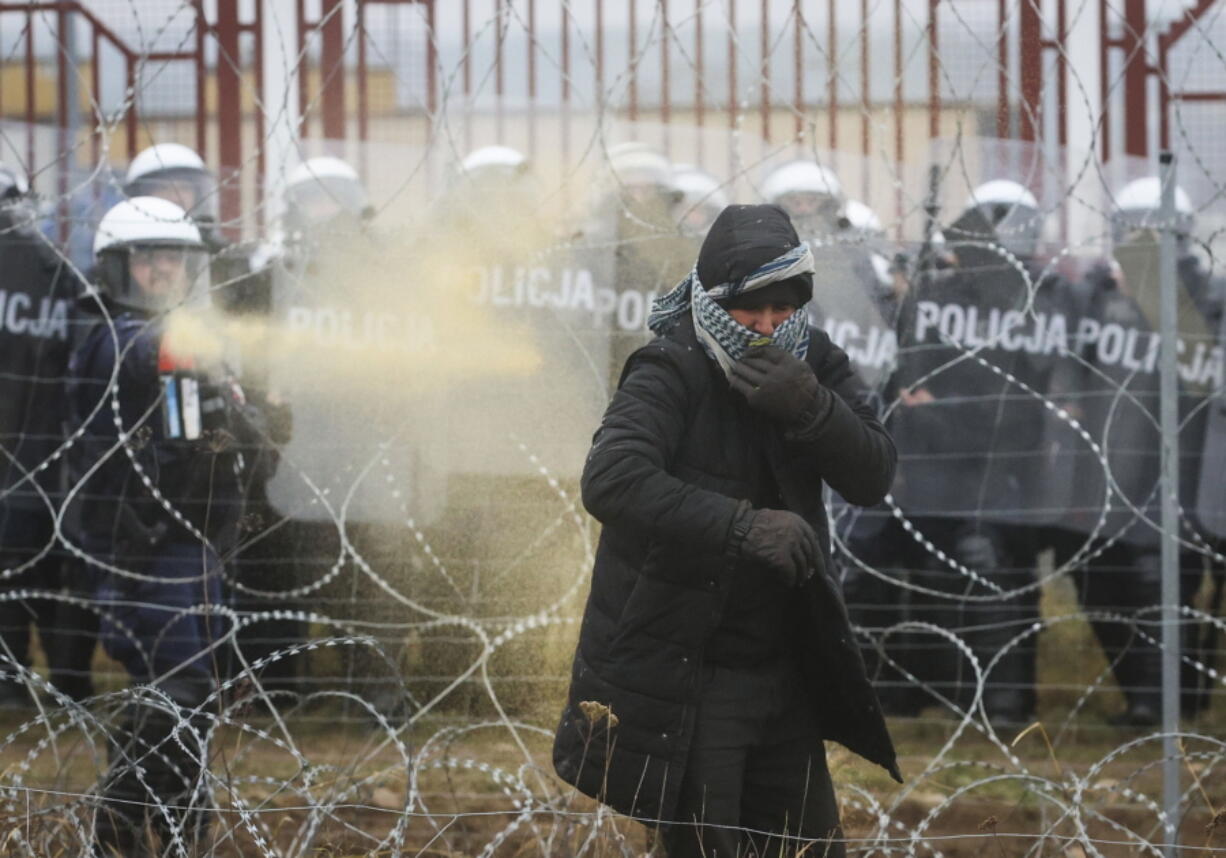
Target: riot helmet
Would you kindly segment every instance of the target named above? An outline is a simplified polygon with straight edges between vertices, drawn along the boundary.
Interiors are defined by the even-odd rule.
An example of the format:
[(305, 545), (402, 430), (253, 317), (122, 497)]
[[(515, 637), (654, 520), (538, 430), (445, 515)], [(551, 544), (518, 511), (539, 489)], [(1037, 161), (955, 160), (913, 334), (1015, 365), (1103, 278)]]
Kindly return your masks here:
[(337, 158), (325, 156), (307, 160), (291, 171), (287, 179), (284, 194), (286, 226), (291, 234), (319, 234), (327, 230), (358, 228), (373, 216), (374, 210), (370, 203), (368, 194), (357, 173), (349, 164)]
[(34, 204), (27, 177), (24, 171), (19, 168), (0, 162), (0, 229), (32, 222), (36, 219), (38, 213)]
[(878, 240), (885, 238), (885, 230), (878, 216), (869, 206), (859, 200), (849, 199), (845, 202), (839, 223), (843, 230), (858, 240)]
[(6, 163), (0, 162), (0, 202), (5, 202), (26, 197), (30, 191), (28, 180), (23, 171)]
[(679, 227), (684, 234), (699, 237), (704, 236), (717, 216), (730, 202), (718, 178), (695, 166), (689, 165), (676, 165), (673, 178), (673, 186), (680, 196), (675, 208)]
[(451, 200), (453, 205), (458, 203), (463, 210), (465, 219), (492, 220), (523, 216), (525, 212), (534, 209), (537, 203), (537, 188), (529, 160), (515, 148), (499, 145), (491, 145), (474, 150), (461, 162), (456, 180), (456, 191)]
[(978, 185), (965, 201), (963, 215), (950, 228), (948, 237), (955, 243), (954, 252), (962, 255), (956, 245), (958, 241), (992, 241), (1022, 260), (1032, 260), (1037, 254), (1043, 227), (1043, 217), (1035, 196), (1020, 183), (1005, 179), (997, 179)]
[(610, 169), (620, 197), (627, 206), (650, 206), (662, 203), (675, 206), (680, 196), (674, 185), (674, 169), (672, 163), (663, 154), (646, 144), (637, 142), (626, 142), (610, 147), (608, 152)]
[(513, 182), (527, 175), (529, 171), (529, 162), (523, 154), (510, 147), (499, 145), (491, 145), (474, 150), (461, 162), (459, 171), (460, 175), (477, 184), (501, 184)]
[[(1117, 244), (1127, 241), (1129, 234), (1141, 230), (1157, 230), (1163, 225), (1161, 213), (1161, 179), (1152, 176), (1134, 180), (1126, 185), (1115, 197), (1113, 210), (1111, 215), (1112, 239)], [(1190, 237), (1195, 227), (1195, 213), (1188, 195), (1183, 189), (1177, 186), (1174, 190), (1175, 220), (1174, 227), (1180, 254), (1186, 253)]]
[(199, 154), (190, 148), (179, 143), (161, 143), (144, 149), (133, 160), (129, 166), (124, 185), (125, 195), (129, 197), (154, 196), (171, 202), (185, 211), (199, 224), (207, 228), (218, 221), (218, 190), (215, 176), (205, 165)]
[(762, 193), (766, 202), (778, 205), (788, 214), (799, 233), (806, 239), (837, 232), (844, 198), (841, 184), (833, 171), (811, 160), (797, 160), (778, 167), (768, 175), (762, 186)]
[(160, 312), (184, 305), (206, 303), (209, 296), (209, 253), (198, 227), (182, 208), (160, 197), (144, 196), (122, 201), (108, 211), (99, 224), (94, 241), (94, 254), (99, 290), (120, 307), (149, 313)]

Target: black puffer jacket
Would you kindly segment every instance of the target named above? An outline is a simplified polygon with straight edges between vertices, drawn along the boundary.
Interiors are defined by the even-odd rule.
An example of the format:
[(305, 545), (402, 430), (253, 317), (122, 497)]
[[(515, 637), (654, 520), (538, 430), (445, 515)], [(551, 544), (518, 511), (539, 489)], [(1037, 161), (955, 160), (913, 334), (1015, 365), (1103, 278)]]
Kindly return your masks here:
[[(643, 819), (668, 819), (673, 812), (691, 740), (706, 643), (720, 622), (732, 581), (743, 562), (738, 557), (756, 466), (768, 462), (785, 505), (811, 523), (828, 553), (829, 536), (823, 501), (823, 483), (854, 504), (872, 505), (890, 489), (896, 458), (893, 444), (871, 409), (844, 353), (822, 332), (812, 328), (808, 362), (823, 385), (837, 392), (828, 411), (804, 437), (792, 437), (750, 410), (699, 344), (688, 318), (669, 337), (659, 338), (632, 355), (592, 446), (581, 481), (585, 506), (603, 524), (568, 697), (555, 740), (554, 763), (562, 779), (620, 811)], [(834, 579), (818, 575), (798, 591), (789, 638), (811, 694), (824, 737), (838, 741), (898, 776), (893, 747), (856, 644)], [(764, 569), (744, 568), (745, 574), (770, 574)]]

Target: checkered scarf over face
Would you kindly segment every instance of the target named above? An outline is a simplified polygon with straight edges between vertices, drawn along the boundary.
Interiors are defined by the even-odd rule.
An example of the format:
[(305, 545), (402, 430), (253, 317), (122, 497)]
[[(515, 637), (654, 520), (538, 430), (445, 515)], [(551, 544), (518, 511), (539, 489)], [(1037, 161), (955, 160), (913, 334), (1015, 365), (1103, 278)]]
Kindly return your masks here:
[(809, 338), (806, 305), (800, 307), (767, 338), (741, 325), (717, 301), (746, 293), (797, 275), (815, 272), (813, 256), (807, 243), (803, 243), (760, 267), (742, 279), (706, 289), (698, 278), (697, 267), (671, 291), (654, 301), (647, 325), (657, 336), (665, 336), (673, 330), (687, 311), (691, 313), (699, 340), (710, 357), (729, 375), (733, 366), (751, 346), (774, 345), (803, 360), (806, 356)]

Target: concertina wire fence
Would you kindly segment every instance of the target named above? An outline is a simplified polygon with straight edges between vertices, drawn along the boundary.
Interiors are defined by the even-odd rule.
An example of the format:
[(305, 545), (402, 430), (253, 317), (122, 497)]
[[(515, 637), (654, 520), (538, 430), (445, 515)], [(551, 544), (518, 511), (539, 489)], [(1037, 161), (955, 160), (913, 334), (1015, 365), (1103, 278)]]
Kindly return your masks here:
[[(1017, 33), (982, 2), (959, 0), (942, 20), (940, 132), (928, 139), (929, 102), (889, 115), (874, 97), (842, 114), (864, 120), (870, 145), (830, 147), (821, 102), (797, 109), (782, 97), (766, 119), (735, 99), (704, 119), (688, 111), (626, 113), (627, 87), (674, 40), (673, 80), (694, 88), (693, 29), (737, 34), (734, 58), (748, 100), (773, 71), (734, 4), (701, 2), (705, 23), (641, 3), (640, 31), (602, 59), (605, 90), (595, 92), (592, 10), (568, 2), (571, 84), (590, 93), (581, 106), (490, 100), (496, 45), (523, 22), (526, 3), (474, 4), (466, 52), (438, 20), (435, 113), (412, 109), (423, 10), (372, 4), (345, 51), (367, 38), (391, 106), (362, 141), (278, 136), (294, 92), (261, 92), (239, 132), (256, 141), (238, 169), (220, 177), (243, 205), (211, 267), (210, 303), (157, 317), (201, 363), (186, 373), (204, 384), (231, 377), (265, 411), (289, 416), (289, 431), (241, 441), (220, 430), (199, 440), (242, 489), (226, 496), (218, 472), (180, 501), (236, 523), (228, 542), (193, 530), (220, 553), (220, 599), (163, 614), (151, 573), (77, 537), (92, 466), (118, 462), (164, 516), (195, 521), (140, 463), (163, 400), (93, 461), (80, 455), (84, 431), (65, 407), (56, 433), (6, 436), (5, 669), (11, 691), (0, 744), (4, 850), (15, 855), (81, 855), (93, 841), (99, 779), (134, 699), (171, 717), (176, 749), (199, 762), (199, 783), (150, 810), (170, 823), (158, 848), (166, 855), (640, 855), (652, 847), (642, 828), (581, 798), (554, 777), (549, 758), (599, 531), (577, 497), (583, 457), (626, 356), (643, 341), (649, 302), (687, 274), (712, 213), (725, 203), (775, 200), (781, 167), (801, 159), (836, 176), (818, 217), (800, 223), (819, 260), (812, 320), (848, 351), (900, 446), (899, 477), (886, 503), (864, 511), (830, 498), (837, 575), (903, 756), (904, 786), (833, 746), (830, 755), (851, 855), (1157, 855), (1169, 838), (1161, 797), (1162, 733), (1146, 715), (1160, 684), (1157, 348), (1158, 236), (1179, 232), (1182, 658), (1180, 854), (1223, 850), (1222, 588), (1226, 561), (1221, 240), (1225, 167), (1210, 102), (1171, 105), (1179, 184), (1187, 199), (1176, 220), (1120, 214), (1128, 184), (1158, 174), (1154, 161), (1117, 155), (1103, 163), (1096, 136), (1084, 147), (992, 137), (998, 37)], [(140, 109), (140, 143), (191, 143), (192, 89), (159, 53), (193, 39), (193, 5), (111, 0), (96, 13), (142, 53), (132, 87), (105, 87), (105, 49), (72, 128), (5, 120), (2, 161), (28, 172), (37, 194), (7, 233), (5, 253), (36, 244), (89, 282), (93, 231), (104, 211), (123, 198), (129, 112)], [(95, 643), (99, 628), (139, 649), (149, 611), (173, 634), (186, 617), (207, 617), (211, 687), (192, 710), (129, 678)], [(295, 243), (279, 193), (296, 163), (325, 154), (359, 166), (375, 212), (363, 229)], [(47, 362), (84, 334), (73, 293), (33, 301), (10, 279), (0, 291), (3, 336), (42, 341)], [(1171, 89), (1213, 86), (1226, 34), (1213, 7), (1169, 69)], [(6, 100), (17, 49), (66, 50), (54, 14), (0, 15)], [(795, 25), (823, 82), (827, 19), (779, 5), (770, 51), (790, 49)], [(998, 179), (1023, 184), (1034, 200), (993, 225), (967, 207), (972, 191)], [(61, 408), (64, 367), (0, 366), (15, 391), (55, 388), (38, 408)], [(515, 174), (460, 166), (487, 145), (512, 146), (530, 157)], [(97, 387), (92, 417), (119, 422), (123, 377)], [(899, 4), (906, 57), (927, 43), (921, 9)], [(317, 49), (286, 50), (285, 80), (317, 70)], [(871, 40), (843, 27), (846, 56), (883, 35), (864, 16)], [(1095, 110), (1089, 88), (1073, 86), (1069, 115)], [(189, 832), (177, 802), (204, 812), (205, 827)], [(127, 581), (124, 601), (98, 597), (105, 581)], [(706, 69), (713, 88), (727, 86), (728, 65)], [(905, 158), (894, 148), (891, 122), (906, 129)], [(558, 56), (545, 45), (539, 62), (559, 77)], [(848, 70), (837, 83), (852, 93), (864, 82)]]

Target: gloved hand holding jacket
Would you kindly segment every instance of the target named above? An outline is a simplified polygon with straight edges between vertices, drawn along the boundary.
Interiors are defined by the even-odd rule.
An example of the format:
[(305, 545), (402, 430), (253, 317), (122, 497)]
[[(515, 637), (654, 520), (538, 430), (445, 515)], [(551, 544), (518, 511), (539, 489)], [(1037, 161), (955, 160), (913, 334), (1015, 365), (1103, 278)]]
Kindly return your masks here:
[(790, 511), (770, 509), (748, 509), (742, 514), (749, 517), (748, 529), (741, 547), (742, 556), (767, 566), (786, 587), (797, 587), (806, 582), (815, 572), (824, 571), (824, 561), (818, 537), (811, 526), (800, 516)]

